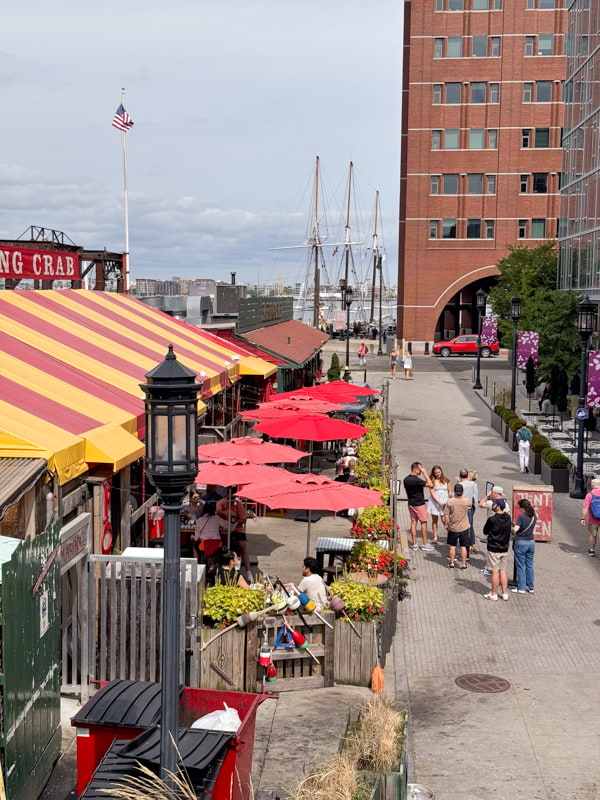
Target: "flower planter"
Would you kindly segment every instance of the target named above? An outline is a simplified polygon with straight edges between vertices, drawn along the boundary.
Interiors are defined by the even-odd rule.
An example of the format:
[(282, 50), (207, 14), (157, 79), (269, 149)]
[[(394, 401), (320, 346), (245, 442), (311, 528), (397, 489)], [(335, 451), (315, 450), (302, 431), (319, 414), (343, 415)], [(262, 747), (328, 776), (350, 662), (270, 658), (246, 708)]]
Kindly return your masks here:
[(529, 460), (528, 467), (531, 474), (537, 475), (541, 474), (541, 453), (534, 451), (530, 449), (529, 456)]
[(502, 435), (502, 418), (492, 410), (491, 415), (491, 426), (498, 434)]
[(508, 435), (507, 442), (510, 449), (514, 452), (518, 451), (518, 442), (516, 433), (508, 428)]
[(545, 461), (541, 460), (541, 468), (540, 472), (543, 484), (552, 485), (556, 493), (568, 493), (570, 486), (570, 468), (551, 468)]

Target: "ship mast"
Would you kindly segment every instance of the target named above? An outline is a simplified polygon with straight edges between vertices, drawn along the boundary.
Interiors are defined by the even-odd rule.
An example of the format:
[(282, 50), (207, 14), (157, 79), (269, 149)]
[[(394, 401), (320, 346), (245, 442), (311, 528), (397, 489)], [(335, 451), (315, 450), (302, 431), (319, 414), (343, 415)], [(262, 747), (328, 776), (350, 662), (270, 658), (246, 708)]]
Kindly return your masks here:
[(373, 265), (370, 311), (370, 322), (373, 322), (375, 317), (375, 291), (377, 271), (379, 260), (379, 250), (377, 229), (378, 223), (379, 201), (379, 191), (376, 191), (374, 222), (374, 227), (372, 237)]
[(319, 253), (321, 244), (318, 218), (319, 178), (319, 156), (316, 156), (315, 175), (314, 204), (314, 210), (312, 234), (310, 243), (313, 248), (314, 266), (314, 286), (313, 309), (313, 327), (318, 328), (320, 321), (320, 278)]

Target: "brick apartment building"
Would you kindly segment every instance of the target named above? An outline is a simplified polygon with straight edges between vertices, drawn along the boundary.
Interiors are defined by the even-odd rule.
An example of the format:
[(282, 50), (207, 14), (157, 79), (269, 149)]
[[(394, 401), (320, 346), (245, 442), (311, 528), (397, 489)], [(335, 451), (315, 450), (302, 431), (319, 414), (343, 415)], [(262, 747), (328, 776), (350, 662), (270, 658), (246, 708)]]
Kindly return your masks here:
[(402, 132), (397, 336), (413, 342), (438, 340), (478, 329), (475, 291), (489, 288), (498, 272), (496, 262), (507, 254), (507, 243), (534, 246), (557, 235), (561, 173), (566, 14), (563, 0), (405, 0), (403, 114)]

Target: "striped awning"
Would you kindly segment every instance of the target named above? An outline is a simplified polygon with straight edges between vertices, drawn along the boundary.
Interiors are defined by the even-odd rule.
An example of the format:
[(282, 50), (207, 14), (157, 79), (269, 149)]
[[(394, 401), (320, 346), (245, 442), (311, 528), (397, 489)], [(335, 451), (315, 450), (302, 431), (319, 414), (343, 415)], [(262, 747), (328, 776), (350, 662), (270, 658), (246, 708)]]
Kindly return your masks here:
[[(239, 378), (241, 356), (224, 341), (173, 318), (127, 295), (83, 290), (57, 290), (23, 291), (0, 291), (0, 457), (46, 458), (50, 471), (57, 473), (61, 484), (85, 472), (91, 463), (109, 463), (116, 470), (135, 460), (143, 453), (144, 403), (140, 384), (146, 382), (145, 375), (165, 358), (169, 344), (173, 344), (178, 359), (195, 373), (202, 386), (202, 398), (209, 398)], [(200, 401), (200, 412), (206, 407)]]

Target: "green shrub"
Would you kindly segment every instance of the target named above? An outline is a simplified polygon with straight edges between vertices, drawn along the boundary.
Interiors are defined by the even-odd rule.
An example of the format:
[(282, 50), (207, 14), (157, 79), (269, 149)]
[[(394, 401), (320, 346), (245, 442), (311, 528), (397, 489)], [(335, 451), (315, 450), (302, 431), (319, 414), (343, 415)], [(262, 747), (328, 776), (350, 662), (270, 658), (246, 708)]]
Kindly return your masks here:
[(557, 469), (570, 467), (570, 461), (566, 455), (556, 448), (548, 447), (542, 451), (541, 455), (546, 464), (551, 468)]
[(513, 411), (508, 408), (504, 408), (506, 409), (500, 415), (505, 423), (509, 424), (512, 419), (518, 419), (518, 415)]
[(510, 419), (509, 426), (510, 430), (514, 433), (516, 433), (523, 424), (523, 420), (517, 417)]
[(536, 453), (542, 453), (542, 451), (550, 447), (550, 442), (546, 437), (541, 434), (536, 432), (533, 436), (531, 442), (531, 450)]
[(212, 620), (216, 627), (223, 627), (236, 621), (238, 617), (251, 611), (259, 611), (265, 607), (265, 598), (263, 593), (259, 591), (230, 585), (216, 585), (206, 590), (203, 603), (203, 614)]
[(381, 615), (384, 611), (384, 599), (382, 590), (375, 586), (360, 584), (347, 580), (334, 582), (330, 588), (331, 594), (341, 598), (345, 605), (345, 610), (349, 617), (355, 620), (369, 621)]
[(505, 410), (505, 406), (504, 406), (500, 404), (496, 404), (493, 408), (494, 413), (501, 416), (503, 411)]
[(340, 380), (340, 363), (338, 355), (334, 352), (331, 359), (331, 365), (327, 373), (327, 378), (329, 382), (334, 381)]
[(508, 389), (503, 389), (493, 395), (492, 400), (493, 404), (499, 404), (506, 408), (507, 403), (510, 403), (511, 395), (511, 391)]

